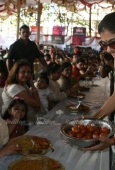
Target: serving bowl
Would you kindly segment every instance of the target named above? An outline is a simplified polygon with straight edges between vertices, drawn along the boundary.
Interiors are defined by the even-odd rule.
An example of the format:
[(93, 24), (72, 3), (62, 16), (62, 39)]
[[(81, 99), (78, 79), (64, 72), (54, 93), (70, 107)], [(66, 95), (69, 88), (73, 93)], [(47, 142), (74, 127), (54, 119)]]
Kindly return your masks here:
[(86, 118), (82, 119), (78, 119), (72, 120), (67, 123), (63, 124), (61, 127), (60, 133), (66, 138), (70, 145), (79, 147), (83, 148), (86, 147), (90, 147), (95, 145), (100, 142), (98, 140), (91, 138), (93, 139), (82, 139), (70, 136), (68, 133), (70, 130), (71, 132), (72, 127), (79, 124), (81, 125), (85, 125), (85, 126), (89, 124), (91, 124), (91, 126), (95, 126), (100, 128), (107, 127), (105, 128), (109, 129), (109, 133), (104, 137), (109, 137), (113, 135), (114, 133), (114, 127), (112, 123), (108, 121), (95, 119), (94, 118), (90, 119), (92, 118), (88, 119), (90, 118)]

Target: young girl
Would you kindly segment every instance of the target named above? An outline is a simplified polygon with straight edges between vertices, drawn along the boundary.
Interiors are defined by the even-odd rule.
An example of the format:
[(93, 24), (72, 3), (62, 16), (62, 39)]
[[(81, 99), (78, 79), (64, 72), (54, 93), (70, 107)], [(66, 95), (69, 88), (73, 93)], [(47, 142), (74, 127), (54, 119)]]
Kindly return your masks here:
[(13, 101), (10, 104), (3, 117), (3, 119), (7, 122), (9, 134), (10, 139), (11, 138), (13, 138), (17, 136), (23, 135), (25, 133), (25, 129), (26, 125), (25, 126), (26, 121), (27, 107), (27, 106), (23, 99), (19, 98), (20, 97), (15, 97)]

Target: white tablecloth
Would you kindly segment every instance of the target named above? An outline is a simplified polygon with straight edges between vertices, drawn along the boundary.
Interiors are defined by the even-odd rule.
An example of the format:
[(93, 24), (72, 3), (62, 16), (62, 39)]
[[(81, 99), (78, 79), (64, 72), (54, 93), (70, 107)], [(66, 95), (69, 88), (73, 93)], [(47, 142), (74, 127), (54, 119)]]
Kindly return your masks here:
[[(71, 146), (67, 143), (64, 143), (60, 137), (60, 127), (65, 121), (70, 120), (77, 117), (80, 117), (83, 113), (72, 114), (68, 111), (65, 109), (65, 105), (69, 104), (70, 103), (77, 103), (77, 100), (72, 98), (68, 98), (68, 99), (62, 101), (55, 106), (45, 117), (46, 119), (45, 124), (41, 125), (36, 125), (31, 128), (27, 133), (27, 134), (40, 136), (48, 138), (53, 144), (54, 152), (50, 151), (46, 154), (48, 156), (58, 160), (64, 165), (66, 170), (83, 170), (81, 169), (90, 170), (109, 170), (109, 149), (105, 149), (104, 151), (97, 151), (93, 152), (87, 151), (86, 152), (79, 149)], [(103, 79), (99, 80), (96, 80), (95, 83), (100, 85), (97, 87), (91, 87), (90, 91), (89, 92), (85, 92), (86, 96), (84, 100), (83, 101), (84, 104), (90, 107), (90, 111), (86, 114), (91, 114), (97, 111), (102, 105), (109, 95), (109, 80), (107, 79)], [(8, 156), (1, 158), (0, 159), (0, 170), (7, 170), (8, 165), (15, 160), (21, 157), (21, 155), (11, 155), (13, 156)], [(61, 115), (56, 114), (56, 110), (61, 110), (65, 113)]]

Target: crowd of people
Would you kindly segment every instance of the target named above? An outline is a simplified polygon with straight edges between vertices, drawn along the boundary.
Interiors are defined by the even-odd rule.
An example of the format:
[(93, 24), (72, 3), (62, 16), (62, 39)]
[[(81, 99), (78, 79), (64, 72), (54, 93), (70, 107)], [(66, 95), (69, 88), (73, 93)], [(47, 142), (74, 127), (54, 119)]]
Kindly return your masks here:
[[(46, 114), (54, 107), (56, 103), (66, 98), (71, 94), (79, 90), (80, 86), (79, 81), (88, 77), (96, 76), (99, 66), (100, 70), (101, 77), (105, 78), (107, 76), (111, 77), (110, 80), (111, 81), (110, 92), (111, 97), (107, 100), (98, 114), (93, 117), (97, 118), (105, 112), (105, 116), (110, 115), (115, 109), (114, 76), (113, 77), (114, 69), (115, 47), (115, 12), (107, 15), (104, 18), (99, 24), (98, 29), (101, 39), (100, 43), (102, 50), (99, 57), (96, 55), (92, 57), (90, 54), (90, 52), (84, 55), (82, 50), (76, 47), (71, 55), (66, 52), (58, 49), (53, 46), (48, 50), (38, 50), (37, 46), (29, 39), (30, 31), (28, 25), (23, 25), (20, 29), (20, 39), (11, 45), (6, 60), (0, 60), (0, 86), (4, 88), (3, 90), (2, 97), (3, 102), (1, 115), (0, 122), (0, 133), (1, 137), (0, 142), (0, 156), (8, 155), (14, 153), (20, 153), (21, 149), (20, 146), (10, 142), (8, 140), (17, 136), (22, 135), (30, 128), (29, 124), (30, 122), (34, 125), (36, 121), (36, 114), (42, 112), (42, 114)], [(102, 150), (110, 146), (115, 144), (115, 138), (97, 138), (101, 141), (99, 144), (89, 148), (84, 148), (84, 150)], [(34, 61), (38, 61), (40, 64), (42, 69), (39, 73), (37, 79), (35, 79), (34, 74)], [(108, 52), (109, 54), (109, 59), (104, 55)], [(21, 124), (18, 122), (22, 122)], [(7, 123), (6, 125), (5, 120)]]

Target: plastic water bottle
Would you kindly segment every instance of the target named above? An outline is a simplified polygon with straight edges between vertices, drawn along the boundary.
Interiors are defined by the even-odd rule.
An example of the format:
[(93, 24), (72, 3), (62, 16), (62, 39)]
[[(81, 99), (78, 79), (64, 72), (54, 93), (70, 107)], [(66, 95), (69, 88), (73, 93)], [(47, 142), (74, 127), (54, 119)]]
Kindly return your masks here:
[(98, 79), (100, 79), (100, 67), (99, 65), (97, 76), (98, 74)]

